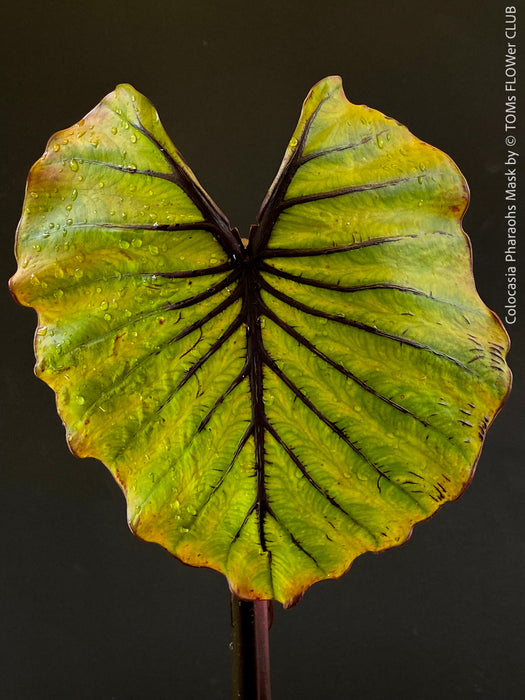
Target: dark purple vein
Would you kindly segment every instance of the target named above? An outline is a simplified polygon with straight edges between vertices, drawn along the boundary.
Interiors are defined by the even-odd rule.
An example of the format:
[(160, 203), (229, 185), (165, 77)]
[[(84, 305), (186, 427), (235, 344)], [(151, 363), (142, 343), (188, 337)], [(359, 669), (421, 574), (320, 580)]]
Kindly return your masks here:
[(259, 265), (259, 271), (267, 272), (277, 277), (295, 282), (322, 289), (348, 293), (384, 289), (394, 290), (428, 298), (433, 300), (451, 304), (455, 306), (454, 302), (448, 302), (435, 297), (433, 295), (416, 288), (406, 286), (392, 283), (377, 283), (347, 286), (307, 277), (286, 272), (261, 261)]
[(345, 293), (350, 293), (377, 290), (391, 290), (425, 298), (440, 304), (445, 304), (455, 309), (460, 311), (466, 308), (472, 312), (471, 308), (462, 306), (452, 301), (438, 297), (417, 288), (387, 282), (347, 286), (306, 277), (285, 272), (263, 262), (259, 262), (259, 270), (269, 273), (277, 277), (317, 288)]
[(289, 529), (276, 515), (271, 506), (268, 506), (268, 513), (275, 521), (278, 525), (289, 537), (294, 546), (298, 549), (309, 558), (322, 573), (326, 576), (326, 572), (321, 566), (317, 560), (301, 543), (293, 534)]
[(204, 325), (210, 320), (217, 316), (221, 313), (233, 303), (241, 297), (241, 291), (240, 287), (238, 287), (230, 296), (225, 299), (204, 316), (188, 326), (170, 340), (169, 342), (173, 343), (178, 341)]
[(398, 404), (391, 399), (383, 395), (374, 389), (364, 381), (322, 352), (306, 338), (266, 307), (265, 312), (272, 321), (304, 347), (335, 369), (343, 375), (354, 382), (364, 390), (398, 411), (407, 415), (414, 419), (425, 427), (432, 427), (429, 423), (406, 408)]
[(233, 334), (242, 324), (242, 316), (238, 315), (225, 331), (212, 345), (207, 352), (188, 369), (175, 388), (174, 393), (180, 389), (204, 364)]
[(305, 394), (285, 375), (270, 357), (266, 354), (265, 363), (274, 373), (292, 392), (299, 400), (313, 412), (315, 416), (335, 433), (356, 454), (368, 464), (378, 475), (391, 481), (389, 477), (376, 465), (370, 460), (357, 444), (350, 439), (342, 428), (328, 418), (323, 412), (319, 410)]
[(329, 501), (329, 503), (351, 520), (356, 526), (365, 531), (374, 541), (377, 545), (378, 541), (376, 535), (364, 525), (358, 521), (329, 494), (327, 490), (320, 486), (318, 482), (312, 477), (307, 468), (301, 461), (294, 451), (282, 438), (269, 420), (266, 427), (268, 431), (282, 448), (297, 467), (310, 485), (314, 487), (316, 491)]
[(197, 294), (192, 297), (176, 302), (174, 302), (166, 306), (166, 311), (176, 310), (182, 308), (186, 308), (207, 299), (226, 288), (237, 280), (241, 271), (235, 270), (233, 272), (220, 282), (202, 292)]
[(249, 370), (249, 364), (247, 359), (242, 369), (230, 384), (217, 399), (212, 407), (201, 421), (198, 427), (198, 432), (201, 432), (207, 425), (213, 414), (229, 394), (247, 378)]
[(406, 239), (413, 239), (425, 234), (407, 234), (409, 235), (397, 236), (380, 237), (338, 246), (332, 246), (312, 249), (310, 248), (296, 249), (276, 248), (268, 249), (261, 253), (259, 257), (264, 259), (275, 257), (298, 257), (321, 256), (338, 253), (346, 252), (358, 249), (390, 243), (400, 242)]
[[(122, 455), (141, 432), (149, 426), (155, 418), (159, 416), (164, 409), (172, 400), (176, 394), (196, 372), (224, 343), (235, 331), (239, 327), (241, 323), (239, 315), (226, 330), (212, 345), (207, 352), (188, 369), (175, 387), (167, 396), (155, 409), (146, 420), (142, 422), (137, 430), (129, 439), (123, 450), (117, 454), (117, 457)], [(150, 353), (132, 368), (118, 384), (113, 386), (111, 391), (101, 395), (104, 397), (108, 396), (115, 392), (124, 381), (141, 365), (153, 356), (157, 356), (169, 343), (158, 350)]]
[(367, 143), (385, 133), (389, 131), (389, 129), (383, 129), (383, 130), (365, 137), (359, 141), (348, 145), (337, 146), (308, 154), (309, 155), (303, 155), (299, 160), (298, 166), (299, 168), (306, 163), (314, 159), (322, 157), (337, 152), (351, 150)]
[(215, 224), (205, 221), (195, 222), (169, 224), (161, 224), (157, 223), (149, 224), (121, 224), (109, 222), (97, 222), (75, 223), (68, 226), (69, 230), (77, 228), (96, 228), (122, 230), (137, 231), (166, 231), (170, 232), (198, 230), (205, 231), (216, 232), (217, 228)]
[[(170, 310), (170, 302), (167, 301), (160, 306), (146, 313), (139, 314), (136, 316), (127, 320), (122, 324), (113, 327), (105, 333), (90, 339), (76, 346), (69, 349), (63, 353), (63, 357), (89, 346), (103, 341), (108, 338), (113, 337), (115, 333), (124, 330), (137, 323), (166, 312)], [(233, 301), (239, 298), (241, 294), (239, 287), (231, 294), (232, 295), (210, 312), (206, 318), (208, 320), (228, 306)], [(191, 300), (195, 297), (191, 297), (182, 301), (182, 305), (191, 306)], [(204, 319), (201, 319), (195, 327), (197, 328), (203, 325)], [(196, 328), (190, 328), (187, 332), (183, 331), (184, 335), (190, 332)], [(169, 343), (179, 339), (179, 336), (174, 339), (170, 339)]]
[(257, 507), (258, 501), (256, 497), (252, 503), (247, 512), (241, 524), (234, 535), (232, 539), (230, 544), (230, 548), (236, 541), (239, 537), (241, 533), (248, 521), (251, 515), (253, 514)]
[(212, 488), (205, 500), (200, 504), (197, 512), (190, 522), (191, 523), (195, 522), (211, 499), (222, 486), (226, 478), (231, 471), (239, 455), (246, 444), (250, 436), (253, 435), (254, 425), (250, 422), (240, 439), (233, 455), (225, 471), (221, 475), (220, 479)]
[(434, 349), (417, 341), (398, 335), (383, 331), (375, 327), (355, 320), (342, 317), (308, 306), (277, 290), (270, 285), (261, 277), (260, 286), (273, 296), (294, 308), (307, 314), (322, 318), (355, 328), (414, 348), (415, 349), (424, 351), (451, 362), (470, 374), (476, 374), (458, 359)]
[(172, 175), (172, 181), (184, 191), (203, 215), (205, 219), (215, 224), (217, 232), (215, 237), (229, 256), (241, 259), (244, 254), (244, 248), (237, 231), (232, 229), (226, 216), (217, 207), (203, 188), (186, 173), (184, 169), (162, 145), (157, 139), (142, 123), (135, 108), (137, 123), (129, 121), (130, 125), (145, 136), (159, 151), (171, 169)]
[[(117, 392), (126, 382), (132, 374), (133, 374), (151, 359), (158, 356), (170, 345), (177, 340), (189, 334), (189, 326), (174, 338), (168, 340), (154, 350), (141, 357), (118, 381), (113, 383), (110, 391), (102, 392), (100, 396), (86, 409), (85, 416), (89, 415), (93, 408), (98, 405), (101, 399), (106, 399)], [(178, 390), (189, 378), (186, 373), (172, 392), (168, 396), (168, 397), (156, 410), (153, 415), (162, 410), (173, 397)], [(132, 439), (145, 427), (152, 421), (151, 417), (149, 420), (142, 424), (134, 435)], [(210, 349), (222, 345), (223, 333), (215, 342)], [(201, 329), (204, 322), (197, 325), (192, 323), (192, 330)], [(233, 325), (239, 318), (238, 316), (231, 325)], [(230, 332), (230, 326), (225, 333)], [(198, 367), (192, 373), (193, 375)], [(208, 320), (214, 316), (211, 316)]]
[[(149, 169), (143, 170), (133, 166), (127, 165), (119, 165), (105, 161), (99, 160), (83, 159), (79, 159), (83, 164), (99, 166), (108, 168), (128, 174), (148, 176), (154, 178), (167, 180), (173, 183), (173, 176), (172, 172), (165, 173), (160, 171), (154, 171)], [(62, 161), (65, 163), (70, 162), (67, 160)]]
[(330, 94), (323, 98), (305, 124), (294, 151), (286, 167), (281, 170), (274, 185), (270, 189), (263, 202), (257, 216), (257, 222), (250, 234), (249, 250), (250, 254), (256, 255), (259, 251), (263, 250), (267, 243), (274, 225), (280, 213), (279, 207), (294, 176), (297, 171), (304, 149), (306, 141), (313, 123), (323, 105), (332, 95)]
[(398, 185), (417, 178), (415, 177), (404, 177), (382, 182), (350, 186), (328, 191), (303, 195), (298, 196), (284, 200), (279, 204), (278, 209), (279, 212), (294, 206), (306, 203), (358, 193), (365, 191), (381, 189)]

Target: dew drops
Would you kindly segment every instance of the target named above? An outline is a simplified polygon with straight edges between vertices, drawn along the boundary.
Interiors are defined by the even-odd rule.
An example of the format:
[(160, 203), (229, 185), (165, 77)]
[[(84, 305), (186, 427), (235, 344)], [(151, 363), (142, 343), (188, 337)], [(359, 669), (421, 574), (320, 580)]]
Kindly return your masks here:
[(137, 141), (137, 136), (135, 134), (131, 134), (131, 135), (130, 139), (132, 143), (136, 143)]
[(378, 148), (382, 149), (384, 147), (384, 143), (382, 138), (380, 137), (382, 136), (377, 135), (376, 138), (376, 140)]
[(67, 204), (65, 208), (68, 212), (72, 210), (72, 206), (71, 204)]
[(159, 254), (159, 250), (157, 246), (151, 245), (149, 245), (148, 248), (149, 248), (149, 252), (153, 255), (157, 255)]
[(129, 172), (136, 172), (137, 168), (136, 164), (132, 163), (130, 163), (127, 168)]
[(58, 152), (60, 150), (60, 146), (59, 144), (55, 144), (53, 147), (54, 152)]
[(24, 258), (21, 264), (22, 268), (26, 268), (27, 267), (29, 263), (29, 259), (28, 258)]
[(38, 327), (36, 332), (38, 336), (42, 336), (42, 337), (46, 335), (48, 330), (47, 326), (40, 326), (42, 327)]
[(138, 238), (134, 238), (132, 241), (132, 246), (136, 248), (140, 248), (142, 245), (142, 239)]
[(56, 289), (54, 293), (54, 297), (58, 300), (62, 298), (64, 294), (63, 290), (61, 289)]
[(66, 225), (69, 226), (71, 226), (73, 224), (73, 220), (72, 218), (68, 218), (66, 221)]
[(76, 403), (80, 405), (84, 405), (85, 403), (85, 397), (81, 395), (77, 395), (76, 398)]
[(98, 188), (100, 189), (104, 188), (105, 185), (103, 181), (100, 181), (98, 184)]
[(54, 222), (50, 222), (48, 225), (49, 230), (50, 229), (53, 229), (55, 226)]
[(122, 249), (126, 249), (130, 247), (130, 242), (124, 239), (121, 239), (119, 242), (119, 247)]
[(112, 317), (111, 314), (107, 313), (105, 313), (103, 317), (105, 321), (110, 321)]
[(39, 196), (40, 195), (36, 192), (32, 192), (30, 193), (32, 198), (37, 199)]
[(34, 243), (33, 248), (36, 252), (40, 252), (41, 250), (41, 246), (39, 244), (35, 244)]
[(118, 131), (117, 127), (112, 127), (111, 129), (111, 133), (114, 135), (115, 135), (119, 132)]
[(84, 273), (83, 272), (80, 268), (76, 268), (74, 274), (75, 278), (80, 279), (82, 278)]
[(73, 158), (70, 162), (70, 167), (73, 172), (74, 172), (78, 171), (79, 167), (78, 161), (77, 160)]
[(298, 141), (296, 137), (292, 137), (290, 141), (290, 146), (294, 148), (297, 146), (298, 142)]
[(190, 515), (196, 515), (197, 513), (197, 511), (193, 506), (189, 505), (188, 507), (187, 505), (187, 510)]
[(108, 308), (108, 302), (105, 300), (103, 300), (100, 305), (100, 307), (104, 310)]

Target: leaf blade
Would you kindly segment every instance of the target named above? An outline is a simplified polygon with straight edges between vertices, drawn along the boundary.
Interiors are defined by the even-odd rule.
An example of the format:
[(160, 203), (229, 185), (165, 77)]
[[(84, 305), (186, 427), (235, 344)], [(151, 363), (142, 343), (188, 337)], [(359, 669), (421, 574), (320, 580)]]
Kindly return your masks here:
[(80, 123), (52, 138), (42, 160), (32, 169), (17, 241), (18, 270), (11, 287), (20, 302), (38, 308), (37, 374), (53, 388), (74, 452), (103, 459), (127, 495), (129, 524), (139, 537), (159, 543), (185, 563), (221, 570), (240, 598), (273, 598), (292, 605), (313, 582), (342, 575), (357, 555), (399, 544), (446, 501), (457, 498), (471, 479), (487, 429), (510, 388), (510, 373), (504, 361), (509, 342), (502, 325), (480, 300), (473, 283), (470, 246), (460, 224), (469, 197), (466, 183), (450, 159), (380, 112), (348, 103), (336, 76), (313, 87), (245, 251), (236, 232), (206, 194), (165, 133), (151, 104), (129, 86), (120, 86)]

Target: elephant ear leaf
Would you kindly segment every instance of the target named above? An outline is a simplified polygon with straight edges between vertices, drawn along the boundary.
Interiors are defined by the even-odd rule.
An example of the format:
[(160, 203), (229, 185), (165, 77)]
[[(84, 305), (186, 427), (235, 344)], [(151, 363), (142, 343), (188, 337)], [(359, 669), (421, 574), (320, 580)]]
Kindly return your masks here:
[(36, 337), (37, 373), (53, 387), (72, 449), (79, 455), (98, 457), (109, 467), (126, 494), (130, 527), (141, 538), (159, 543), (185, 563), (221, 570), (240, 598), (273, 598), (291, 606), (314, 581), (341, 576), (360, 553), (385, 549), (407, 540), (414, 524), (431, 516), (444, 502), (457, 498), (471, 479), (487, 429), (509, 392), (511, 376), (504, 360), (509, 340), (498, 318), (483, 305), (473, 283), (470, 244), (460, 225), (469, 198), (465, 181), (451, 160), (379, 112), (347, 102), (337, 76), (319, 82), (309, 94), (282, 164), (251, 231), (248, 249), (201, 187), (164, 132), (150, 103), (129, 86), (120, 86), (78, 124), (52, 138), (43, 157), (31, 171), (17, 242), (19, 269), (11, 284), (18, 301), (36, 308), (40, 317)]

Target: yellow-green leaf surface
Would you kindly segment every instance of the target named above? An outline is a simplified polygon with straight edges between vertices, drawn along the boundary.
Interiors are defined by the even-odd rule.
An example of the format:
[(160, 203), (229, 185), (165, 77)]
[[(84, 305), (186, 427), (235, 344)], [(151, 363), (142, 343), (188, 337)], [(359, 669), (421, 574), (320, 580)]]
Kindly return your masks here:
[(470, 245), (459, 224), (469, 198), (466, 184), (454, 163), (444, 154), (414, 137), (405, 127), (374, 110), (347, 102), (337, 76), (319, 82), (309, 94), (278, 174), (262, 206), (245, 250), (238, 233), (205, 193), (165, 133), (151, 104), (131, 87), (122, 84), (79, 123), (55, 135), (31, 171), (17, 241), (18, 270), (10, 286), (19, 302), (37, 308), (36, 371), (54, 390), (72, 451), (81, 456), (96, 456), (108, 466), (126, 494), (130, 527), (139, 537), (159, 543), (185, 563), (221, 570), (239, 597), (295, 602), (314, 581), (341, 576), (360, 553), (388, 548), (405, 541), (414, 525), (460, 494), (471, 478), (486, 430), (510, 389), (510, 373), (504, 361), (509, 341), (499, 321), (479, 299), (473, 282)]

